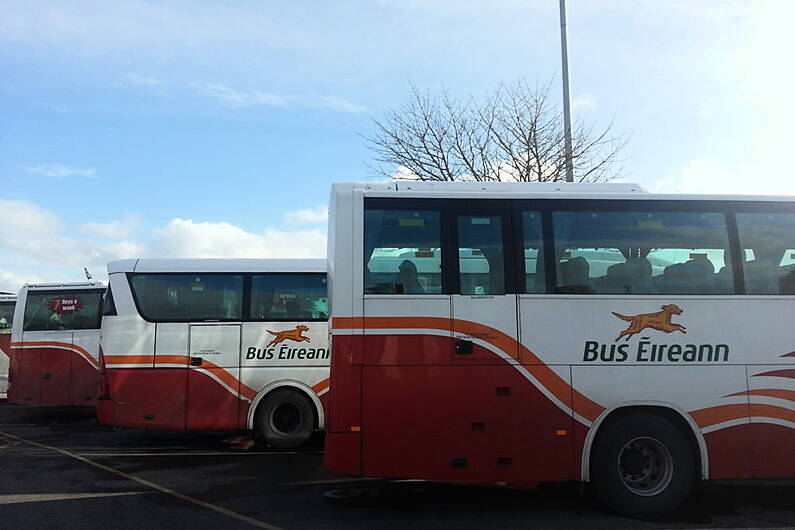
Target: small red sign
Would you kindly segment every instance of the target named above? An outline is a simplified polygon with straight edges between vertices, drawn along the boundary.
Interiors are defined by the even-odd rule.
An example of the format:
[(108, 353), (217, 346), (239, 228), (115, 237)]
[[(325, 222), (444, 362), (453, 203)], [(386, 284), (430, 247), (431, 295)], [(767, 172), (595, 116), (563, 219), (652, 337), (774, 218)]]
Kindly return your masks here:
[(52, 313), (61, 314), (61, 315), (79, 312), (83, 306), (83, 302), (81, 298), (77, 296), (59, 296), (52, 299), (49, 303), (49, 308)]

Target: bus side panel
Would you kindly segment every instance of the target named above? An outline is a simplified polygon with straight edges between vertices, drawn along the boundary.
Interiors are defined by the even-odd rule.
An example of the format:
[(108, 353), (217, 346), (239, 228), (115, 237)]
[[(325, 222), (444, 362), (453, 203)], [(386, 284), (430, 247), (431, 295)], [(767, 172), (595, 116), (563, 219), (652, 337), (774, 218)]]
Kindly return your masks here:
[(228, 374), (237, 375), (238, 370), (229, 368), (208, 368), (200, 370), (190, 369), (188, 377), (188, 401), (187, 430), (232, 430), (237, 428), (238, 406), (239, 400), (237, 396), (225, 388), (219, 381), (234, 385), (233, 392), (239, 392), (239, 382), (235, 376), (234, 381), (229, 380)]
[(709, 468), (709, 478), (714, 479), (735, 479), (752, 477), (752, 454), (749, 449), (753, 438), (754, 426), (748, 423), (744, 423), (704, 434), (708, 452)]
[(71, 360), (71, 378), (70, 399), (71, 405), (84, 406), (91, 406), (95, 405), (99, 381), (98, 362), (99, 330), (75, 330), (73, 334), (73, 344), (80, 352), (73, 352)]
[(0, 394), (7, 393), (7, 376), (10, 365), (11, 349), (10, 351), (11, 333), (4, 333), (0, 331)]
[[(349, 384), (340, 387), (336, 387), (330, 397), (330, 405), (331, 415), (326, 429), (335, 432), (352, 432), (351, 428), (361, 427), (361, 365), (350, 362), (357, 350), (361, 351), (363, 340), (362, 335), (333, 335), (332, 340), (332, 348), (333, 354), (331, 366), (331, 380), (345, 381)], [(341, 362), (334, 362), (339, 358)]]
[(12, 377), (8, 397), (8, 402), (16, 404), (25, 404), (38, 406), (40, 399), (40, 387), (42, 379), (41, 364), (41, 350), (32, 348), (14, 348), (12, 355)]
[(409, 366), (366, 367), (364, 371), (363, 426), (365, 465), (364, 474), (374, 476), (523, 483), (545, 480), (571, 480), (573, 476), (573, 457), (571, 436), (572, 420), (570, 415), (558, 408), (512, 366), (482, 365), (449, 367)]
[(183, 368), (159, 368), (155, 369), (133, 368), (110, 370), (109, 380), (114, 385), (112, 393), (115, 400), (114, 420), (117, 425), (127, 427), (147, 427), (174, 430), (184, 430), (186, 425), (186, 416), (187, 370)]
[(778, 357), (783, 362), (790, 361), (786, 364), (748, 365), (748, 388), (751, 423), (753, 427), (752, 450), (753, 476), (759, 478), (795, 478), (795, 354), (791, 353)]
[(360, 364), (351, 364), (356, 348), (361, 349), (363, 342), (363, 335), (332, 335), (332, 355), (330, 375), (331, 381), (346, 381), (345, 385), (333, 387), (328, 393), (327, 417), (324, 462), (324, 466), (332, 471), (354, 475), (362, 475), (361, 431), (362, 381), (362, 368)]
[(754, 478), (790, 478), (795, 477), (795, 428), (769, 423), (754, 423), (753, 451), (750, 458), (753, 464)]
[(98, 378), (98, 372), (96, 368), (77, 355), (71, 356), (71, 369), (70, 404), (77, 406), (91, 406), (95, 405), (99, 379)]
[[(69, 349), (52, 348), (44, 347), (41, 351), (42, 359), (41, 366), (42, 374), (40, 398), (39, 405), (44, 406), (66, 406), (71, 404), (70, 399), (71, 371), (72, 357), (76, 354)], [(50, 341), (71, 345), (72, 339), (72, 333), (49, 333), (46, 338)], [(27, 333), (25, 333), (26, 340), (30, 340)]]

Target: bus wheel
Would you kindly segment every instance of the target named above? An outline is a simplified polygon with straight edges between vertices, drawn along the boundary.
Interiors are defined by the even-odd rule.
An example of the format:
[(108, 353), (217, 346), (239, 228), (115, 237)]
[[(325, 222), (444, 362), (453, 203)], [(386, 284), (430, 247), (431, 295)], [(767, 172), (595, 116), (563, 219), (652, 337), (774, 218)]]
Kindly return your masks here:
[(688, 495), (696, 479), (696, 459), (686, 437), (676, 425), (661, 417), (646, 413), (630, 413), (605, 426), (605, 430), (597, 435), (591, 458), (591, 481), (596, 497), (604, 504), (624, 515), (644, 519), (661, 517), (670, 513), (679, 507)]
[(300, 391), (284, 388), (269, 393), (258, 406), (255, 418), (255, 428), (257, 436), (273, 447), (280, 448), (295, 448), (305, 443), (313, 433), (315, 425), (314, 407), (307, 397)]

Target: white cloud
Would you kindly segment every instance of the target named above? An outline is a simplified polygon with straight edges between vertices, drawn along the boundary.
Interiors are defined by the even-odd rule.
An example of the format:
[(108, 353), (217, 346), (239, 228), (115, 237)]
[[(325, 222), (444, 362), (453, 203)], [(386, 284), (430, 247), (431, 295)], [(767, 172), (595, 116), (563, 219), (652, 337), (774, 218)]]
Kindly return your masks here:
[(195, 84), (193, 87), (198, 94), (212, 97), (224, 104), (235, 107), (276, 106), (285, 106), (289, 100), (285, 97), (266, 92), (258, 91), (240, 91), (227, 86), (218, 84), (200, 85)]
[(24, 283), (34, 283), (41, 280), (36, 276), (31, 276), (29, 275), (24, 277), (16, 274), (0, 270), (0, 292), (5, 292), (13, 294), (16, 294)]
[[(290, 230), (268, 229), (254, 234), (227, 222), (210, 222), (176, 218), (162, 226), (136, 236), (135, 218), (101, 223), (87, 223), (72, 230), (50, 211), (30, 202), (0, 199), (0, 245), (0, 290), (16, 291), (24, 282), (39, 281), (74, 281), (83, 279), (82, 268), (87, 267), (97, 279), (103, 279), (108, 261), (125, 258), (144, 257), (175, 258), (315, 258), (325, 256), (326, 231), (322, 229), (308, 229)], [(308, 214), (299, 214), (297, 218), (319, 223), (325, 209), (319, 207), (315, 210), (307, 210)]]
[(213, 98), (225, 105), (235, 108), (258, 107), (280, 107), (297, 106), (323, 108), (339, 112), (356, 113), (366, 112), (366, 107), (359, 105), (337, 96), (315, 95), (282, 95), (260, 90), (241, 90), (220, 84), (192, 84), (192, 88), (197, 94)]
[(40, 174), (54, 178), (62, 178), (74, 176), (78, 176), (88, 178), (92, 178), (96, 177), (97, 171), (93, 168), (75, 168), (64, 165), (40, 165), (36, 166), (29, 166), (22, 168), (29, 173)]
[(578, 109), (582, 110), (586, 109), (590, 109), (596, 106), (597, 100), (596, 96), (591, 94), (581, 94), (573, 97), (571, 104), (573, 109)]
[(163, 227), (153, 231), (154, 239), (150, 247), (153, 256), (161, 257), (200, 258), (300, 258), (321, 257), (325, 255), (326, 233), (322, 230), (307, 230), (287, 231), (268, 229), (261, 233), (253, 233), (226, 222), (197, 222), (192, 220), (176, 218)]
[(285, 221), (291, 224), (325, 224), (328, 220), (328, 207), (324, 206), (319, 206), (313, 209), (301, 209), (285, 213)]

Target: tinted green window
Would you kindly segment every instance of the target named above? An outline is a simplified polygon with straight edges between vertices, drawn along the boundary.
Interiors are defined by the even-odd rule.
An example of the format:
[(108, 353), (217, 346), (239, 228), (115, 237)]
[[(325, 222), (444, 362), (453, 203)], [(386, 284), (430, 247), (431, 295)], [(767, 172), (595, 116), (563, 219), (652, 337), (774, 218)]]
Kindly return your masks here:
[(252, 276), (251, 289), (250, 318), (256, 320), (300, 321), (317, 320), (326, 320), (328, 316), (327, 282), (325, 274), (297, 273), (275, 273)]
[(364, 278), (365, 293), (412, 294), (437, 294), (442, 292), (441, 272), (441, 233), (439, 212), (434, 210), (397, 210), (369, 209), (365, 211)]
[(78, 290), (72, 291), (60, 290), (44, 292), (29, 291), (26, 299), (23, 326), (23, 331), (77, 330), (86, 329), (98, 329), (100, 325), (100, 308), (103, 290)]
[(10, 332), (12, 326), (15, 306), (15, 302), (5, 302), (0, 304), (0, 333), (6, 332)]
[(463, 215), (457, 217), (458, 240), (459, 286), (461, 294), (482, 295), (505, 294), (505, 270), (504, 266), (502, 220), (500, 216), (479, 216)]
[(541, 216), (539, 212), (531, 211), (522, 211), (523, 248), (525, 269), (525, 285), (526, 293), (542, 293), (546, 292), (543, 262), (543, 238), (541, 224)]
[(142, 316), (149, 321), (203, 321), (242, 320), (243, 276), (227, 274), (142, 274), (132, 276), (132, 289)]
[(557, 275), (556, 292), (579, 294), (729, 294), (734, 292), (732, 273), (728, 264), (728, 235), (724, 215), (719, 213), (580, 211), (553, 213)]
[(744, 256), (743, 272), (746, 294), (790, 295), (795, 294), (795, 214), (789, 213), (749, 213), (736, 215), (740, 242)]

